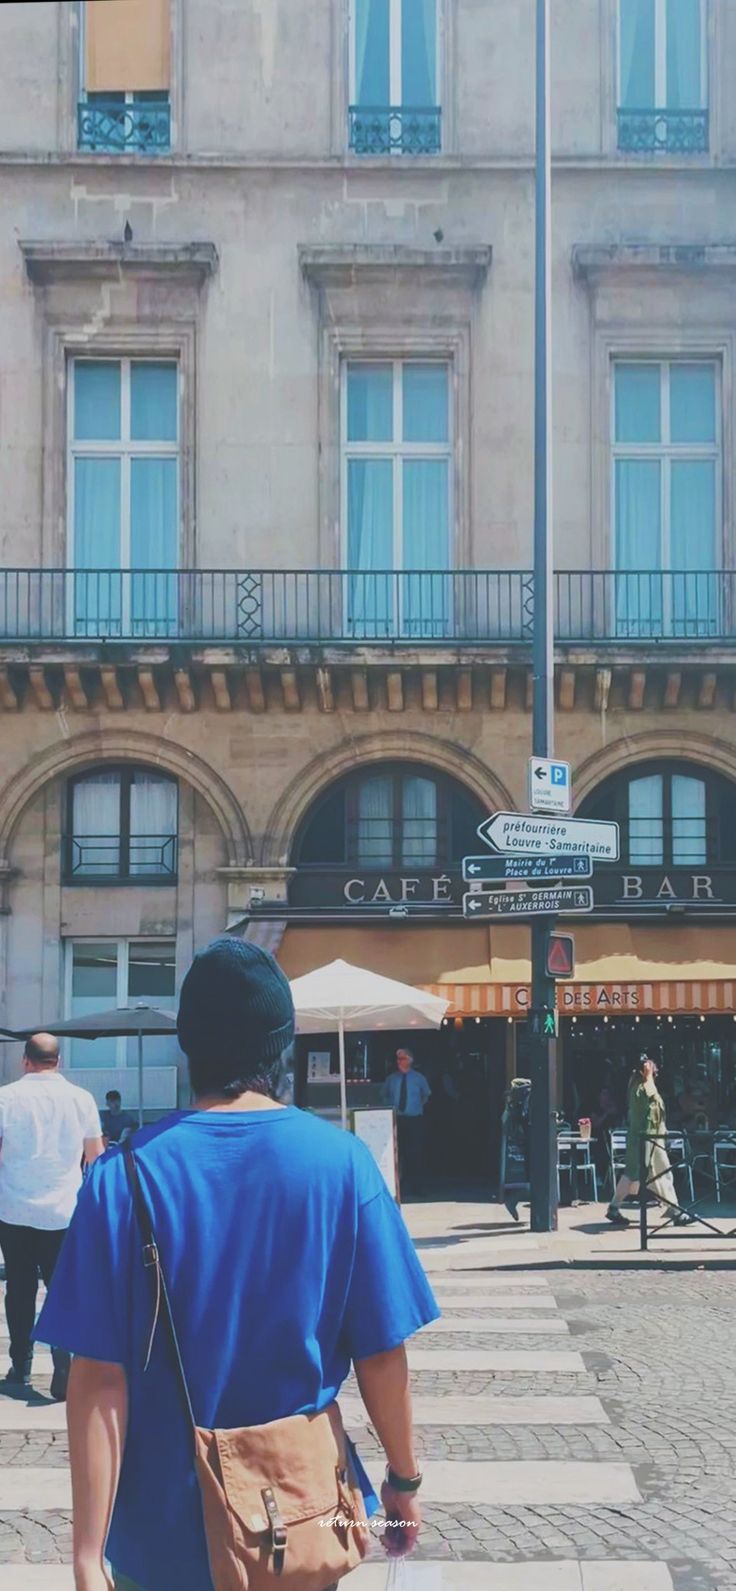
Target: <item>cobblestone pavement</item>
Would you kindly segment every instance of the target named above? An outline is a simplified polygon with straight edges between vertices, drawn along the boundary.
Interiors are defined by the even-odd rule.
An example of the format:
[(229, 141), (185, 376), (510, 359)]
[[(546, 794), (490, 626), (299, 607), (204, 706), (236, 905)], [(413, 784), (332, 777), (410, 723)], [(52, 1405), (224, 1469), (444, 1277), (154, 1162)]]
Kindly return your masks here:
[[(632, 1466), (639, 1500), (591, 1505), (539, 1503), (502, 1507), (492, 1501), (450, 1505), (427, 1502), (420, 1557), (427, 1560), (485, 1560), (489, 1566), (489, 1591), (493, 1588), (492, 1564), (570, 1560), (581, 1564), (606, 1559), (621, 1565), (621, 1580), (611, 1580), (612, 1591), (629, 1591), (634, 1562), (667, 1563), (675, 1591), (736, 1591), (736, 1314), (733, 1309), (734, 1275), (688, 1268), (671, 1274), (653, 1268), (572, 1271), (564, 1266), (543, 1270), (549, 1289), (549, 1316), (567, 1321), (570, 1335), (488, 1336), (461, 1328), (484, 1313), (476, 1301), (463, 1310), (462, 1288), (476, 1299), (482, 1282), (452, 1274), (453, 1296), (443, 1295), (443, 1309), (457, 1319), (458, 1333), (421, 1338), (427, 1353), (465, 1347), (483, 1351), (522, 1347), (529, 1353), (575, 1351), (584, 1355), (582, 1374), (422, 1370), (413, 1377), (416, 1396), (441, 1401), (451, 1396), (564, 1397), (587, 1395), (600, 1399), (610, 1424), (512, 1426), (435, 1424), (418, 1427), (419, 1448), (425, 1464), (536, 1463)], [(13, 1591), (12, 1564), (69, 1563), (70, 1521), (67, 1511), (45, 1508), (41, 1487), (36, 1508), (3, 1512), (0, 1486), (0, 1586)], [(0, 1471), (57, 1471), (67, 1464), (66, 1438), (61, 1430), (2, 1429), (2, 1413), (9, 1400), (0, 1396)], [(504, 1301), (503, 1318), (528, 1318), (520, 1273), (515, 1271), (513, 1308)], [(372, 1434), (362, 1426), (358, 1433), (362, 1455), (377, 1464), (381, 1455)], [(646, 1575), (635, 1586), (647, 1591)]]
[[(652, 1558), (669, 1562), (675, 1584), (684, 1591), (736, 1591), (736, 1322), (733, 1274), (693, 1270), (670, 1274), (644, 1269), (637, 1271), (584, 1272), (585, 1297), (561, 1272), (548, 1273), (555, 1300), (573, 1330), (572, 1343), (586, 1358), (585, 1376), (466, 1376), (461, 1383), (465, 1396), (503, 1389), (505, 1395), (595, 1393), (601, 1400), (612, 1424), (594, 1427), (425, 1429), (421, 1436), (423, 1456), (511, 1461), (549, 1459), (625, 1461), (633, 1465), (643, 1502), (614, 1508), (466, 1508), (452, 1513), (429, 1509), (423, 1552), (436, 1557), (443, 1550), (470, 1557), (482, 1550), (497, 1561), (515, 1557)], [(414, 1379), (417, 1391), (446, 1395), (460, 1391), (458, 1375), (430, 1376), (425, 1371)]]

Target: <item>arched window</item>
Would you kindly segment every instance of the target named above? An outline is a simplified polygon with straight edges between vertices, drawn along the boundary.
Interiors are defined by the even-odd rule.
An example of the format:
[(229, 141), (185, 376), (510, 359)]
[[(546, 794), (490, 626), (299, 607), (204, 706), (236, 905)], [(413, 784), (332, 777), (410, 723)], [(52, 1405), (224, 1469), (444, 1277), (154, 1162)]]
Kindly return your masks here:
[(104, 768), (85, 773), (69, 781), (67, 789), (67, 823), (65, 847), (65, 874), (67, 882), (175, 882), (177, 869), (178, 790), (176, 781), (169, 776), (143, 768), (126, 766)]
[(611, 819), (620, 823), (622, 861), (633, 867), (697, 867), (730, 863), (736, 860), (736, 787), (723, 777), (686, 762), (667, 761), (638, 764), (610, 778), (583, 803), (580, 816)]
[(355, 865), (378, 871), (424, 870), (455, 865), (478, 847), (477, 826), (487, 814), (481, 803), (458, 783), (419, 764), (380, 764), (348, 777), (328, 791), (308, 814), (296, 841), (294, 860), (297, 867)]

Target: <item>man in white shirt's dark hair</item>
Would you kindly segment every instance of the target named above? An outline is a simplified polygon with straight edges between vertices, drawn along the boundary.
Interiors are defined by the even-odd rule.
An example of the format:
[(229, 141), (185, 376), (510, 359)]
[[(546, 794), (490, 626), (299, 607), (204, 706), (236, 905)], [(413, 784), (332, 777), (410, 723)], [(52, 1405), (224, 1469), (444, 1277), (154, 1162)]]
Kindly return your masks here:
[[(34, 1326), (39, 1275), (48, 1287), (75, 1204), (81, 1181), (81, 1161), (93, 1162), (103, 1149), (99, 1112), (91, 1093), (70, 1083), (60, 1071), (59, 1041), (51, 1034), (40, 1032), (29, 1037), (24, 1049), (22, 1078), (0, 1089), (0, 1247), (5, 1262), (6, 1288), (5, 1304), (8, 1327), (11, 1365), (5, 1385), (23, 1387), (31, 1375), (33, 1351), (30, 1337)], [(65, 1398), (70, 1355), (53, 1349), (54, 1369), (50, 1394), (60, 1401)]]

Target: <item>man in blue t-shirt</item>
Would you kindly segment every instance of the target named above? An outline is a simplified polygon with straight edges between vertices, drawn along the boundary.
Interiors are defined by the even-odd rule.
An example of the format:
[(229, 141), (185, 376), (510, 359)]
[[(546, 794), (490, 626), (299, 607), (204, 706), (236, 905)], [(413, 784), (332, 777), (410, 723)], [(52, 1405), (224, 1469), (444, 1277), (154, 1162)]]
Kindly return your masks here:
[[(135, 1135), (136, 1159), (165, 1274), (196, 1422), (208, 1428), (242, 1427), (328, 1407), (354, 1365), (363, 1400), (389, 1460), (382, 1498), (388, 1519), (407, 1522), (388, 1533), (395, 1552), (412, 1550), (421, 1521), (416, 1494), (420, 1481), (413, 1440), (405, 1340), (439, 1314), (397, 1206), (368, 1150), (350, 1135), (276, 1100), (282, 1055), (294, 1033), (290, 986), (273, 958), (256, 946), (224, 936), (196, 957), (181, 989), (177, 1035), (188, 1058), (195, 1106)], [(74, 1563), (77, 1591), (102, 1591), (114, 1584), (141, 1591), (213, 1591), (191, 1445), (164, 1334), (157, 1329), (145, 1372), (152, 1302), (120, 1147), (112, 1147), (86, 1180), (35, 1335), (73, 1352), (67, 1405), (74, 1498)], [(358, 1464), (369, 1508), (378, 1506), (369, 1481)], [(102, 1560), (106, 1552), (117, 1573), (112, 1581)]]

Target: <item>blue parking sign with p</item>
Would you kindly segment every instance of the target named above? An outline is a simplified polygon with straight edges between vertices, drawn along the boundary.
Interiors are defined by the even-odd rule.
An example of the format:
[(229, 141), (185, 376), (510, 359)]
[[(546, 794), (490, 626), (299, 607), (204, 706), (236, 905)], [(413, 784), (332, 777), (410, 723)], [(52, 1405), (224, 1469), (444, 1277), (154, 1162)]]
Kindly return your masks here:
[(567, 764), (552, 764), (551, 771), (553, 785), (564, 786), (567, 782)]

